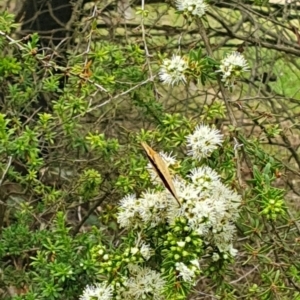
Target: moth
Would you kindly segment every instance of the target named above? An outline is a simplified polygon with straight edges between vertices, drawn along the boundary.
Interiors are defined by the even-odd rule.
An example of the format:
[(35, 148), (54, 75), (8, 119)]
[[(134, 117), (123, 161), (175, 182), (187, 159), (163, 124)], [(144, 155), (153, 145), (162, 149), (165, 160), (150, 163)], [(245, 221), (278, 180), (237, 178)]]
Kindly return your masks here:
[(143, 142), (141, 143), (145, 151), (150, 162), (158, 176), (161, 180), (165, 187), (172, 195), (180, 206), (181, 206), (181, 204), (178, 197), (168, 168), (167, 165), (161, 156), (155, 151), (147, 144), (147, 143)]

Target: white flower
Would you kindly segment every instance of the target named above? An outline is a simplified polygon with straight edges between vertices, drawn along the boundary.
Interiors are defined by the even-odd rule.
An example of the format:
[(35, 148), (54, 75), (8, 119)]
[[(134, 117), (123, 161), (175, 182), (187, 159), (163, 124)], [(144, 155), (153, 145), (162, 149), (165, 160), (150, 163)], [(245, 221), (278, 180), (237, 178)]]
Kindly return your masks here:
[(153, 227), (157, 226), (157, 225), (165, 222), (166, 216), (167, 207), (168, 207), (171, 200), (166, 196), (167, 194), (165, 191), (161, 192), (152, 192), (148, 191), (150, 192), (144, 192), (141, 197), (140, 200), (141, 200), (141, 204), (139, 209), (140, 217), (142, 218), (143, 222)]
[(195, 268), (189, 269), (185, 264), (181, 262), (177, 262), (175, 265), (176, 269), (179, 273), (178, 277), (182, 277), (182, 280), (186, 282), (188, 282), (194, 284), (195, 282), (195, 277), (196, 275), (195, 270), (196, 272)]
[(236, 230), (236, 227), (231, 223), (230, 223), (228, 219), (227, 223), (223, 224), (219, 224), (219, 227), (215, 226), (213, 234), (214, 241), (215, 243), (218, 247), (221, 252), (224, 252), (228, 250), (229, 245), (230, 245)]
[(212, 199), (208, 198), (197, 201), (192, 209), (191, 207), (187, 213), (187, 216), (188, 222), (191, 228), (197, 232), (200, 236), (203, 235), (207, 234), (208, 230), (216, 223), (217, 217), (217, 212), (213, 203)]
[(185, 71), (187, 70), (188, 66), (188, 65), (187, 61), (179, 56), (175, 55), (173, 55), (172, 59), (165, 59), (160, 69), (159, 74), (160, 79), (163, 83), (164, 84), (173, 85), (181, 82), (186, 83)]
[(220, 255), (218, 253), (214, 252), (212, 256), (212, 260), (215, 262), (219, 260), (220, 259)]
[(200, 265), (198, 260), (195, 259), (195, 260), (190, 261), (191, 264), (198, 269), (200, 269)]
[(148, 299), (149, 295), (154, 300), (163, 300), (164, 298), (162, 294), (165, 283), (164, 279), (161, 276), (161, 274), (151, 269), (146, 267), (142, 267), (135, 265), (129, 265), (128, 268), (130, 272), (130, 278), (123, 284), (126, 286), (126, 290), (122, 293), (123, 299), (134, 299), (132, 300)]
[(238, 251), (237, 249), (233, 248), (233, 247), (231, 244), (229, 247), (229, 252), (233, 258), (234, 257), (237, 255)]
[(132, 247), (130, 250), (131, 254), (134, 255), (138, 253), (139, 251), (140, 250), (136, 247)]
[(193, 133), (187, 136), (187, 144), (190, 149), (188, 152), (188, 154), (193, 156), (193, 158), (198, 159), (200, 159), (204, 157), (208, 157), (222, 142), (223, 140), (223, 136), (219, 130), (215, 129), (213, 129), (205, 125), (198, 125)]
[(178, 241), (177, 244), (180, 248), (184, 248), (186, 244), (185, 241)]
[(237, 51), (233, 51), (232, 53), (228, 54), (227, 55), (222, 61), (222, 64), (225, 66), (240, 67), (240, 69), (244, 69), (248, 71), (248, 64), (244, 57), (241, 53)]
[(195, 15), (200, 17), (204, 15), (206, 10), (207, 10), (207, 4), (202, 0), (177, 0), (176, 2), (176, 6), (179, 11), (182, 11), (192, 15)]
[[(138, 198), (134, 195), (130, 195), (123, 198), (120, 203), (120, 207), (118, 215), (118, 221), (121, 227), (132, 229), (146, 228), (148, 229), (166, 225), (171, 227), (176, 225), (179, 220), (183, 222), (188, 230), (194, 231), (202, 238), (204, 243), (213, 247), (217, 247), (220, 252), (229, 256), (235, 256), (236, 250), (232, 247), (232, 243), (236, 230), (234, 223), (239, 215), (239, 209), (241, 201), (241, 196), (221, 182), (220, 177), (214, 170), (207, 166), (202, 165), (201, 167), (191, 169), (187, 179), (178, 175), (174, 176), (173, 181), (176, 192), (181, 201), (180, 207), (166, 188), (160, 192), (146, 191)], [(198, 159), (209, 156), (223, 141), (223, 136), (219, 130), (213, 129), (205, 125), (199, 125), (192, 134), (187, 137), (187, 144), (189, 147), (189, 153), (193, 158)], [(125, 299), (139, 299), (147, 298), (147, 292), (143, 295), (144, 281), (140, 279), (142, 283), (136, 278), (131, 278), (127, 282)], [(179, 263), (176, 266), (183, 280), (193, 282), (199, 272), (198, 262), (194, 261), (187, 265)], [(135, 256), (138, 252), (145, 260), (149, 260), (152, 254), (150, 246), (142, 242), (138, 242), (137, 246), (131, 249), (131, 254)], [(167, 165), (171, 165), (177, 163), (174, 157), (168, 154), (160, 153)], [(182, 240), (176, 242), (178, 247), (185, 248), (188, 241)], [(142, 272), (140, 267), (134, 267), (131, 272), (132, 274)], [(140, 289), (136, 288), (139, 292), (134, 292), (133, 286), (138, 286), (140, 283)], [(219, 259), (215, 254), (213, 260)]]
[(167, 190), (162, 192), (144, 192), (140, 198), (138, 198), (134, 195), (129, 195), (123, 198), (120, 203), (119, 211), (117, 215), (117, 219), (120, 226), (128, 229), (133, 228), (140, 228), (146, 225), (153, 227), (165, 222), (167, 217), (167, 209), (170, 203), (174, 202), (172, 196), (168, 196)]
[(112, 299), (112, 292), (113, 294), (112, 288), (111, 286), (107, 286), (107, 283), (105, 282), (101, 283), (98, 283), (94, 285), (87, 285), (79, 299), (82, 300), (108, 300)]
[(168, 167), (173, 165), (176, 164), (177, 161), (176, 160), (175, 156), (173, 156), (170, 154), (163, 152), (159, 152), (160, 155), (163, 159)]
[(141, 200), (135, 197), (137, 196), (133, 195), (127, 195), (127, 196), (123, 198), (120, 202), (120, 206), (119, 211), (117, 217), (118, 222), (121, 226), (119, 227), (130, 228), (133, 226), (138, 226), (142, 224), (141, 220), (140, 215)]
[(241, 204), (241, 200), (242, 200), (241, 196), (234, 191), (229, 188), (219, 181), (214, 181), (216, 182), (212, 182), (212, 198), (217, 199), (222, 199), (222, 201), (225, 205), (225, 209), (227, 212), (227, 218), (232, 220), (230, 221), (235, 221), (239, 216), (239, 208)]
[(147, 165), (147, 170), (150, 176), (151, 180), (154, 184), (161, 185), (162, 183), (162, 182), (158, 175), (157, 176), (157, 172), (154, 168), (153, 166), (149, 161)]
[(212, 169), (208, 166), (201, 166), (200, 168), (196, 168), (191, 170), (190, 172), (191, 174), (189, 176), (194, 184), (198, 186), (201, 190), (210, 189), (214, 188), (213, 187), (212, 182), (219, 181), (220, 176), (217, 173), (217, 172)]
[(145, 260), (149, 260), (151, 256), (151, 249), (149, 245), (144, 243), (143, 243), (140, 249), (140, 252), (143, 257)]
[(195, 185), (188, 182), (177, 176), (176, 176), (174, 180), (174, 185), (177, 192), (179, 198), (182, 199), (187, 202), (192, 202), (196, 201), (199, 197), (200, 189), (196, 188), (196, 186)]
[(176, 221), (176, 219), (182, 216), (188, 217), (185, 215), (190, 213), (190, 207), (194, 207), (194, 204), (198, 201), (199, 197), (199, 189), (198, 189), (193, 185), (182, 178), (178, 176), (176, 176), (173, 181), (177, 194), (180, 199), (183, 199), (181, 206), (179, 207), (177, 203), (172, 199), (172, 204), (170, 204), (167, 211), (167, 215), (168, 223), (172, 225), (174, 225)]
[(244, 57), (240, 52), (234, 51), (226, 56), (221, 62), (220, 68), (217, 72), (223, 73), (222, 74), (222, 81), (226, 83), (224, 84), (227, 86), (233, 86), (237, 77), (238, 79), (242, 73), (243, 72), (249, 71), (249, 67), (247, 62)]
[(152, 252), (152, 251), (149, 245), (143, 242), (142, 241), (141, 245), (138, 245), (134, 247), (132, 247), (127, 250), (126, 250), (128, 255), (130, 253), (131, 256), (140, 255), (146, 260), (146, 261), (150, 259)]

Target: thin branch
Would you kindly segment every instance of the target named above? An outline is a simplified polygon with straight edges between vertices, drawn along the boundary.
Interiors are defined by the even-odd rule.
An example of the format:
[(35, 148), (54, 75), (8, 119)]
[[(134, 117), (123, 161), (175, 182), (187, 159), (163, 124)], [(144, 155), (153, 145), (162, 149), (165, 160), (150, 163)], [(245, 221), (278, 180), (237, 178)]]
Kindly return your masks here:
[(0, 181), (0, 186), (1, 186), (8, 171), (11, 165), (12, 161), (12, 156), (9, 156), (8, 161), (8, 162), (4, 171), (2, 175), (2, 177)]
[(113, 194), (114, 190), (110, 191), (107, 191), (102, 197), (98, 199), (95, 203), (89, 210), (86, 214), (74, 229), (73, 229), (72, 234), (74, 237), (78, 233), (80, 229), (89, 217), (96, 209), (97, 207), (101, 205), (104, 200), (110, 195)]

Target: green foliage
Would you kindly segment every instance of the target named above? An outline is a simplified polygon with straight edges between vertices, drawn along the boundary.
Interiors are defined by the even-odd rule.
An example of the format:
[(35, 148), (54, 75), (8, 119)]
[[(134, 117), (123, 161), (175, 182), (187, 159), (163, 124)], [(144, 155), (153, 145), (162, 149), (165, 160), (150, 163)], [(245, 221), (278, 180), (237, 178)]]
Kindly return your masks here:
[(5, 12), (1, 13), (0, 20), (0, 31), (4, 31), (3, 32), (8, 34), (10, 33), (12, 29), (17, 27), (17, 24), (14, 23), (15, 17), (13, 14), (9, 14), (7, 11), (3, 11)]
[(218, 65), (216, 61), (209, 57), (205, 57), (202, 53), (202, 49), (201, 48), (196, 51), (194, 50), (190, 51), (189, 56), (190, 61), (191, 75), (196, 78), (201, 82), (201, 84), (205, 85), (206, 81), (210, 79), (216, 79), (216, 74), (214, 71), (217, 65)]
[[(1, 100), (0, 128), (0, 227), (1, 286), (3, 299), (30, 300), (78, 299), (85, 287), (97, 282), (107, 282), (117, 290), (126, 291), (125, 280), (136, 272), (131, 266), (148, 267), (161, 274), (166, 283), (164, 291), (165, 299), (187, 299), (193, 293), (194, 285), (179, 278), (176, 262), (183, 263), (204, 281), (208, 293), (220, 299), (300, 299), (297, 287), (300, 283), (299, 248), (297, 221), (291, 216), (284, 198), (286, 192), (275, 184), (284, 167), (262, 148), (260, 139), (250, 139), (242, 130), (231, 125), (221, 127), (226, 135), (221, 148), (214, 150), (209, 157), (196, 160), (187, 155), (187, 138), (200, 123), (216, 124), (219, 129), (219, 120), (225, 118), (227, 109), (223, 101), (216, 99), (203, 104), (201, 116), (166, 110), (161, 97), (163, 90), (153, 74), (158, 71), (158, 63), (163, 57), (156, 53), (152, 58), (138, 43), (98, 40), (97, 22), (91, 21), (85, 40), (77, 49), (68, 49), (66, 57), (68, 66), (61, 65), (53, 52), (49, 55), (40, 46), (38, 33), (17, 41), (11, 37), (16, 26), (13, 16), (5, 12), (0, 15), (0, 96)], [(236, 243), (240, 255), (235, 257), (233, 251), (220, 251), (217, 246), (189, 228), (187, 218), (178, 218), (175, 223), (159, 227), (149, 226), (122, 231), (117, 221), (119, 201), (130, 194), (142, 195), (147, 191), (162, 193), (166, 191), (164, 185), (157, 185), (148, 169), (150, 163), (141, 147), (140, 142), (147, 142), (157, 153), (161, 150), (176, 156), (177, 161), (168, 168), (172, 177), (190, 178), (192, 170), (206, 165), (217, 171), (225, 186), (243, 195), (242, 210), (237, 224), (239, 239)], [(187, 82), (203, 85), (216, 82), (218, 63), (198, 47), (187, 54), (188, 65)], [(283, 132), (279, 126), (267, 124), (265, 132), (268, 138), (275, 138)], [(143, 240), (152, 248), (151, 259), (147, 261), (138, 245)], [(146, 19), (151, 11), (139, 9), (137, 13)], [(134, 115), (142, 116), (137, 123), (131, 121)], [(218, 232), (210, 232), (212, 236), (225, 230), (222, 223)], [(248, 167), (247, 180), (240, 172)], [(200, 268), (196, 268), (195, 261), (201, 259)], [(255, 5), (262, 5), (262, 1), (256, 1)], [(244, 164), (240, 165), (242, 155)]]
[(80, 179), (78, 180), (80, 181), (79, 186), (79, 195), (83, 195), (81, 196), (86, 200), (88, 200), (94, 197), (99, 193), (98, 188), (101, 183), (101, 176), (98, 171), (92, 169), (90, 170), (85, 170)]
[[(72, 217), (80, 203), (93, 203), (103, 192), (101, 185), (104, 181), (107, 189), (113, 186), (114, 180), (103, 179), (104, 170), (109, 170), (119, 147), (117, 140), (107, 138), (92, 127), (84, 127), (80, 124), (90, 108), (87, 97), (96, 90), (96, 86), (81, 78), (85, 71), (81, 61), (80, 72), (75, 71), (76, 65), (72, 66), (68, 80), (61, 89), (62, 80), (66, 80), (63, 70), (46, 56), (39, 48), (39, 39), (37, 34), (32, 34), (27, 40), (11, 42), (3, 37), (3, 50), (0, 59), (1, 92), (4, 96), (5, 102), (1, 103), (0, 124), (0, 147), (2, 176), (1, 185), (1, 212), (5, 212), (5, 220), (12, 220), (11, 226), (6, 223), (2, 228), (0, 253), (2, 261), (16, 259), (15, 269), (11, 264), (6, 267), (2, 287), (13, 286), (16, 292), (12, 294), (4, 293), (1, 299), (68, 299), (77, 298), (85, 286), (95, 280), (94, 275), (97, 271), (90, 257), (90, 249), (98, 244), (99, 240), (105, 241), (99, 229), (93, 228), (87, 233), (71, 233), (71, 227), (66, 221), (75, 222)], [(121, 80), (118, 68), (126, 65), (121, 50), (114, 48), (115, 57), (106, 56), (105, 61), (98, 60), (99, 65), (93, 67), (93, 80), (98, 79), (101, 72), (100, 65), (109, 69), (114, 64), (115, 71), (109, 76)], [(14, 27), (12, 23), (14, 17), (5, 13), (0, 18), (4, 20), (1, 29), (7, 33)], [(131, 65), (142, 59), (137, 48), (130, 47)], [(134, 79), (137, 73), (130, 65), (126, 71)], [(41, 107), (42, 100), (51, 102)], [(109, 46), (106, 51), (114, 49)]]
[[(95, 230), (88, 235), (80, 234), (73, 238), (69, 233), (69, 229), (65, 223), (65, 217), (63, 213), (59, 213), (52, 223), (52, 229), (32, 231), (23, 223), (28, 223), (31, 221), (27, 218), (25, 222), (21, 220), (30, 212), (28, 211), (19, 216), (17, 220), (18, 224), (4, 229), (2, 234), (1, 245), (1, 251), (2, 255), (9, 255), (20, 256), (25, 261), (31, 261), (30, 266), (30, 272), (21, 270), (8, 270), (4, 280), (5, 284), (12, 284), (11, 278), (14, 278), (14, 283), (18, 289), (22, 287), (25, 283), (28, 293), (21, 297), (15, 297), (12, 299), (31, 299), (35, 297), (43, 299), (61, 299), (64, 297), (68, 299), (74, 295), (80, 293), (83, 286), (93, 280), (96, 269), (92, 262), (89, 251), (93, 246), (97, 244), (100, 237), (98, 230)], [(80, 284), (77, 283), (80, 278)]]

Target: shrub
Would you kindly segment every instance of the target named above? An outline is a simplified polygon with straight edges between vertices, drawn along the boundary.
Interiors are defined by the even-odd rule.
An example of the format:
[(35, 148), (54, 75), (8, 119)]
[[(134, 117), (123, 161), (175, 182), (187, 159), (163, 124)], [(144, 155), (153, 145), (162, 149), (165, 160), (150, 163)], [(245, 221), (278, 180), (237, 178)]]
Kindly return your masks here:
[[(158, 54), (151, 60), (145, 51), (132, 44), (120, 47), (114, 42), (93, 42), (92, 36), (97, 34), (93, 24), (89, 24), (88, 51), (81, 45), (79, 53), (67, 53), (68, 66), (62, 66), (55, 58), (55, 52), (47, 53), (39, 45), (39, 38), (36, 33), (19, 41), (13, 38), (13, 17), (4, 12), (1, 17), (0, 42), (2, 49), (0, 59), (1, 93), (0, 133), (1, 201), (0, 211), (2, 232), (0, 246), (3, 298), (8, 299), (159, 299), (186, 299), (191, 296), (208, 297), (213, 296), (220, 299), (298, 299), (298, 232), (296, 220), (291, 216), (284, 200), (284, 191), (274, 185), (283, 166), (263, 149), (259, 140), (245, 138), (242, 128), (238, 127), (229, 101), (238, 81), (250, 68), (243, 55), (235, 51), (227, 55), (219, 62), (214, 59), (209, 43), (205, 43), (207, 54), (196, 48), (181, 55), (166, 56)], [(201, 118), (196, 119), (167, 111), (157, 100), (159, 94), (158, 79), (153, 74), (152, 67), (163, 83), (175, 88), (180, 84), (206, 84), (211, 81), (218, 85), (224, 102), (214, 101), (203, 107)], [(103, 123), (117, 123), (118, 113), (113, 122), (106, 117), (114, 106), (121, 117), (130, 112), (129, 117), (136, 112), (144, 115), (137, 129), (126, 132), (126, 118), (120, 120), (122, 126), (105, 133)], [(197, 22), (204, 41), (208, 39), (201, 17), (209, 5), (199, 1), (200, 7), (191, 9), (183, 5), (178, 8), (189, 22)], [(219, 128), (213, 123), (229, 114), (230, 126)], [(250, 179), (242, 175), (241, 169), (249, 168)], [(140, 143), (155, 144), (144, 152)], [(147, 18), (146, 9), (139, 12), (142, 18)], [(276, 135), (281, 132), (273, 129), (269, 134)], [(154, 149), (164, 149), (158, 154)]]

